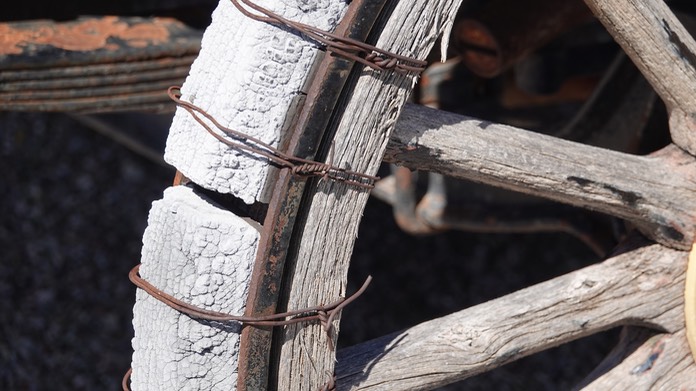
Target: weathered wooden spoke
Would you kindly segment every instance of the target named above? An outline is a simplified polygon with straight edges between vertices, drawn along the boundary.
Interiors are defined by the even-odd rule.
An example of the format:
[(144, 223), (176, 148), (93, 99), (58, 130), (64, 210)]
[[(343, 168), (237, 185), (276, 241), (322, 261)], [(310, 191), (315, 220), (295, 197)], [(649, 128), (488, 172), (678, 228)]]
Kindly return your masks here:
[(414, 105), (406, 105), (388, 145), (385, 161), (465, 179), (477, 181), (607, 213), (633, 222), (652, 238), (666, 245), (687, 250), (693, 241), (696, 221), (696, 163), (690, 155), (674, 147), (668, 147), (650, 156), (636, 156), (564, 140), (512, 127)]
[[(672, 338), (684, 340), (682, 312), (686, 253), (642, 241), (603, 262), (438, 319), (432, 320), (399, 332), (341, 350), (338, 355), (337, 373), (339, 390), (411, 390), (430, 389), (460, 380), (505, 364), (519, 358), (619, 325), (640, 325), (676, 334)], [(680, 357), (675, 369), (671, 360), (665, 360), (664, 371), (684, 371), (684, 376), (696, 376), (696, 367)], [(619, 384), (622, 389), (630, 385), (630, 381)], [(686, 346), (678, 349), (684, 355)]]
[(670, 113), (670, 128), (674, 143), (688, 151), (692, 154), (696, 154), (696, 81), (696, 41), (665, 3), (661, 0), (584, 0), (588, 6), (638, 67), (666, 104)]

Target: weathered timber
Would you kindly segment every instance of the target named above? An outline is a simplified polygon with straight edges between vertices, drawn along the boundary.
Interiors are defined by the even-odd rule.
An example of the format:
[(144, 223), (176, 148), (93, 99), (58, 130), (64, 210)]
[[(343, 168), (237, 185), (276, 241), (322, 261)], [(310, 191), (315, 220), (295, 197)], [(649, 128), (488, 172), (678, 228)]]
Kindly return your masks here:
[[(284, 279), (285, 263), (295, 229), (295, 219), (304, 206), (301, 201), (309, 178), (292, 175), (289, 171), (280, 172), (275, 183), (264, 221), (262, 235), (254, 266), (245, 315), (250, 316), (270, 315), (277, 312)], [(315, 70), (308, 81), (307, 96), (301, 109), (297, 112), (295, 120), (285, 136), (288, 140), (279, 147), (288, 154), (314, 160), (319, 159), (321, 151), (325, 151), (332, 141), (324, 139), (325, 132), (333, 117), (334, 110), (341, 98), (350, 96), (352, 90), (348, 81), (353, 79), (360, 70), (353, 61), (339, 56), (329, 55), (322, 57), (315, 66)], [(276, 360), (271, 359), (277, 349), (273, 347), (273, 329), (245, 328), (241, 337), (238, 391), (273, 388)], [(353, 0), (333, 34), (361, 41), (366, 40), (384, 5), (387, 0)]]
[[(292, 122), (292, 114), (304, 98), (303, 89), (319, 52), (317, 45), (294, 32), (266, 23), (251, 20), (239, 12), (229, 0), (222, 0), (213, 14), (213, 20), (203, 37), (201, 50), (181, 91), (183, 100), (190, 102), (207, 111), (223, 125), (257, 138), (276, 147), (283, 133)], [(188, 112), (180, 108), (175, 115), (167, 143), (165, 159), (195, 183), (207, 189), (234, 195), (248, 203), (268, 201), (270, 185), (265, 182), (270, 170), (266, 159), (253, 157), (232, 149), (207, 134)], [(282, 16), (326, 30), (334, 29), (346, 7), (346, 2), (334, 0), (309, 5), (296, 0), (266, 1), (257, 2)]]
[[(202, 107), (224, 125), (256, 137), (276, 146), (284, 140), (279, 139), (293, 121), (296, 107), (303, 103), (307, 80), (313, 72), (313, 65), (320, 53), (315, 43), (294, 32), (265, 23), (254, 21), (244, 16), (227, 0), (222, 0), (213, 15), (213, 22), (204, 35), (201, 51), (182, 89), (183, 99)], [(190, 181), (208, 190), (231, 194), (248, 203), (267, 200), (266, 189), (270, 188), (270, 167), (265, 159), (257, 159), (230, 149), (208, 134), (186, 111), (178, 110), (171, 128), (165, 157)], [(330, 30), (338, 23), (346, 7), (345, 1), (337, 0), (310, 5), (298, 1), (259, 1), (260, 4), (290, 19)], [(246, 381), (249, 370), (235, 361), (244, 358), (235, 356), (235, 360), (223, 365), (219, 362), (210, 362), (205, 372), (198, 375), (200, 384), (207, 384), (223, 375), (225, 389), (235, 389), (238, 384), (230, 379), (237, 376), (237, 370)], [(158, 281), (168, 281), (184, 277), (179, 270), (160, 268)], [(242, 270), (250, 269), (256, 262), (245, 257), (236, 257), (232, 262), (238, 262)], [(246, 304), (249, 292), (235, 292), (235, 298)], [(155, 377), (150, 384), (160, 384), (167, 380)], [(168, 346), (160, 344), (165, 355), (170, 354)], [(217, 249), (211, 247), (211, 252), (226, 256)], [(258, 243), (254, 243), (253, 254), (258, 252)], [(274, 281), (277, 290), (281, 282)], [(257, 275), (265, 270), (254, 270)], [(251, 275), (245, 283), (250, 284)], [(209, 389), (203, 385), (198, 389)], [(181, 299), (188, 300), (185, 294)]]
[[(153, 203), (143, 241), (141, 276), (165, 292), (193, 305), (210, 310), (234, 314), (243, 314), (253, 261), (259, 237), (257, 227), (197, 195), (187, 186), (177, 186), (165, 190), (163, 199)], [(233, 390), (236, 386), (240, 325), (196, 320), (171, 308), (138, 289), (134, 310), (133, 369), (131, 387), (132, 391), (155, 390)]]
[[(676, 334), (683, 329), (683, 287), (687, 253), (644, 242), (637, 243), (603, 262), (530, 287), (491, 301), (373, 340), (339, 351), (336, 370), (338, 390), (426, 390), (461, 380), (531, 354), (619, 325), (642, 325)], [(665, 360), (682, 367), (684, 360)]]
[(672, 137), (675, 144), (696, 155), (696, 79), (696, 42), (669, 8), (662, 0), (585, 0), (585, 2), (638, 67), (666, 104), (670, 113), (670, 125)]
[[(301, 240), (293, 255), (297, 261), (294, 269), (289, 274), (287, 308), (300, 308), (318, 303), (326, 303), (345, 293), (348, 266), (362, 211), (369, 195), (366, 191), (345, 184), (320, 180), (310, 202), (309, 210), (304, 218), (304, 229)], [(415, 75), (402, 75), (365, 69), (357, 81), (352, 97), (336, 112), (343, 113), (337, 121), (334, 139), (335, 143), (334, 164), (373, 175), (378, 169), (390, 133), (415, 81)], [(440, 35), (448, 36), (460, 1), (456, 0), (415, 0), (389, 3), (391, 15), (379, 28), (377, 47), (396, 53), (422, 59), (426, 57)], [(319, 325), (286, 326), (281, 337), (280, 364), (278, 375), (278, 390), (316, 390), (328, 383), (333, 371), (335, 352), (330, 349), (326, 334)]]
[(648, 330), (631, 327), (627, 327), (622, 332), (619, 344), (599, 366), (599, 370), (592, 373), (584, 383), (575, 388), (587, 391), (622, 390), (676, 390), (691, 391), (696, 390), (696, 365), (691, 358), (683, 329), (671, 334), (663, 333), (654, 335)]
[(606, 213), (629, 220), (654, 240), (674, 248), (688, 249), (693, 241), (696, 229), (696, 163), (692, 156), (675, 147), (668, 147), (650, 156), (636, 156), (572, 142), (512, 127), (414, 105), (407, 105), (398, 121), (397, 129), (390, 139), (385, 160), (412, 168), (431, 171), (514, 190)]
[(182, 83), (200, 46), (200, 33), (175, 20), (166, 18), (107, 17), (85, 17), (69, 22), (37, 21), (0, 23), (0, 110), (85, 112), (132, 111), (173, 111), (174, 106), (166, 95), (166, 87)]

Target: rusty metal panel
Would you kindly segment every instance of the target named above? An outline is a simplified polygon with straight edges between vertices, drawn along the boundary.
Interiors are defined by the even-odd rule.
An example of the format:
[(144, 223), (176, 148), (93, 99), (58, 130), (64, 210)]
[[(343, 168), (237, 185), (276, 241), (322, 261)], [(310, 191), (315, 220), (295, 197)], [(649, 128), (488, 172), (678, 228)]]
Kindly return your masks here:
[(97, 112), (140, 109), (172, 111), (173, 107), (165, 93), (168, 86), (181, 84), (200, 48), (201, 33), (173, 19), (104, 16), (83, 18), (69, 22), (40, 21), (0, 23), (0, 110)]

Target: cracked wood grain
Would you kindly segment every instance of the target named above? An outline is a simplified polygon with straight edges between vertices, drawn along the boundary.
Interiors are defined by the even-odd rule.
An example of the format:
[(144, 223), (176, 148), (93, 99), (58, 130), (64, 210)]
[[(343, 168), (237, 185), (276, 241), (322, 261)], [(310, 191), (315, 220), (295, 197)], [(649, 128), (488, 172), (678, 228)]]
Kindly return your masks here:
[(407, 105), (398, 121), (396, 130), (389, 141), (385, 161), (419, 169), (484, 183), (599, 211), (629, 220), (654, 240), (674, 248), (689, 249), (696, 233), (696, 162), (692, 156), (673, 146), (669, 147), (650, 156), (637, 156), (572, 142), (512, 127), (414, 105)]
[(670, 113), (670, 125), (673, 142), (696, 156), (696, 77), (696, 41), (662, 0), (584, 0), (588, 6), (638, 67), (666, 104)]
[[(683, 335), (683, 288), (687, 253), (644, 242), (633, 246), (603, 262), (521, 290), (494, 300), (367, 342), (339, 351), (337, 369), (338, 390), (426, 390), (454, 382), (494, 368), (522, 357), (619, 325), (641, 325)], [(677, 359), (665, 361), (681, 368), (685, 361)]]
[[(246, 221), (198, 196), (188, 187), (178, 186), (165, 190), (163, 199), (153, 203), (143, 241), (141, 276), (168, 294), (201, 308), (233, 314), (243, 314), (251, 271), (259, 238), (258, 229)], [(240, 325), (235, 323), (223, 323), (195, 320), (171, 308), (138, 289), (134, 311), (134, 328), (131, 390), (136, 391), (163, 390), (233, 390), (236, 386)]]
[[(319, 52), (315, 44), (296, 33), (265, 23), (252, 20), (243, 15), (227, 0), (222, 0), (213, 14), (212, 23), (203, 36), (200, 53), (194, 63), (181, 91), (183, 99), (206, 110), (223, 125), (260, 139), (274, 146), (280, 145), (282, 135), (292, 121), (293, 111), (304, 99), (303, 89)], [(269, 165), (265, 159), (252, 157), (230, 149), (208, 134), (180, 107), (176, 112), (167, 143), (165, 159), (195, 183), (207, 189), (232, 194), (250, 204), (255, 201), (268, 202), (270, 186), (266, 181), (269, 174)], [(334, 30), (348, 5), (342, 0), (312, 2), (297, 0), (259, 0), (258, 4), (292, 20), (309, 24), (327, 30)]]
[[(296, 260), (294, 270), (289, 271), (290, 281), (287, 287), (287, 308), (299, 308), (332, 301), (345, 294), (348, 265), (363, 208), (369, 195), (366, 191), (341, 183), (320, 180), (311, 198), (308, 212), (302, 217), (305, 224), (301, 239), (293, 256)], [(335, 145), (334, 164), (360, 172), (374, 174), (380, 165), (386, 144), (401, 109), (415, 82), (415, 77), (365, 69), (358, 78), (353, 95), (339, 111), (342, 115), (335, 130)], [(460, 0), (412, 0), (389, 2), (391, 13), (387, 21), (380, 25), (381, 32), (377, 47), (399, 54), (424, 59), (440, 35), (448, 36), (456, 12), (459, 6)], [(277, 383), (280, 390), (316, 390), (326, 384), (332, 376), (335, 352), (330, 350), (326, 335), (318, 324), (288, 326), (282, 330)]]

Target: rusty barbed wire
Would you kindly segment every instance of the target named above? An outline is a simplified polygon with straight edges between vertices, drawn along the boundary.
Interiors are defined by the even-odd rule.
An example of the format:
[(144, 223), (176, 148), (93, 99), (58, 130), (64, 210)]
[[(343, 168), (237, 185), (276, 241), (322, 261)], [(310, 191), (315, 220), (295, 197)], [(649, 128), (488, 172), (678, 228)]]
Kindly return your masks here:
[(329, 377), (329, 380), (318, 390), (321, 391), (335, 391), (336, 389), (336, 378), (335, 374), (333, 374), (327, 373)]
[(248, 316), (234, 315), (203, 309), (184, 302), (162, 291), (144, 279), (139, 274), (140, 263), (129, 272), (129, 278), (136, 286), (163, 303), (180, 312), (198, 319), (221, 322), (232, 321), (238, 322), (244, 325), (261, 327), (270, 326), (281, 326), (318, 320), (331, 341), (333, 326), (333, 321), (336, 315), (344, 308), (359, 297), (367, 289), (373, 277), (368, 276), (361, 288), (352, 295), (329, 304), (310, 307), (303, 309), (263, 316)]
[[(139, 274), (140, 263), (129, 271), (129, 279), (135, 285), (157, 300), (178, 311), (194, 318), (204, 320), (222, 322), (234, 321), (246, 326), (265, 327), (270, 327), (290, 325), (318, 320), (327, 336), (329, 349), (334, 350), (333, 337), (333, 322), (336, 316), (348, 305), (364, 293), (373, 278), (368, 276), (361, 288), (351, 295), (327, 305), (321, 305), (264, 316), (248, 316), (234, 315), (203, 309), (180, 300), (162, 291), (144, 279)], [(130, 391), (129, 382), (133, 368), (129, 368), (122, 380), (122, 387), (124, 391)], [(331, 380), (328, 384), (333, 384)]]
[(129, 385), (130, 380), (132, 373), (132, 368), (129, 368), (124, 375), (121, 382), (122, 387), (122, 391), (131, 391)]
[[(419, 74), (425, 70), (428, 62), (396, 54), (356, 40), (331, 33), (312, 26), (287, 19), (248, 0), (230, 0), (235, 7), (244, 15), (255, 20), (272, 24), (285, 26), (299, 32), (324, 46), (326, 50), (348, 59), (355, 61), (377, 70), (390, 70), (401, 74), (414, 73)], [(264, 16), (255, 14), (246, 9), (242, 4), (264, 15)]]
[[(324, 163), (289, 155), (258, 139), (238, 131), (229, 128), (222, 125), (208, 112), (192, 103), (180, 99), (181, 94), (174, 91), (180, 91), (180, 86), (171, 86), (167, 92), (170, 98), (179, 106), (186, 110), (205, 130), (219, 141), (235, 149), (265, 158), (277, 166), (291, 169), (293, 174), (303, 176), (316, 176), (368, 189), (374, 188), (374, 183), (381, 178), (378, 177), (340, 168), (333, 165), (333, 145), (328, 164)], [(231, 139), (227, 138), (213, 130), (198, 114), (202, 116)]]

